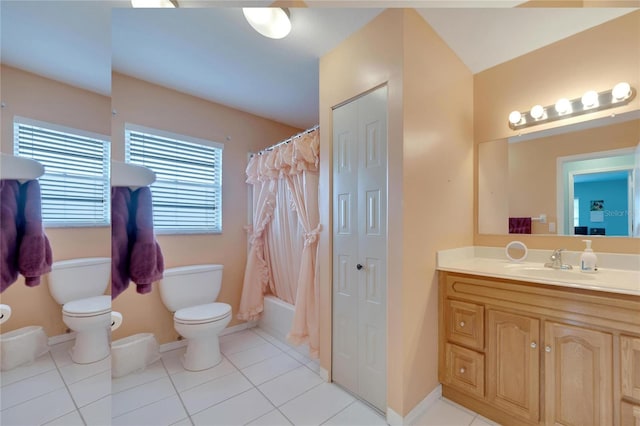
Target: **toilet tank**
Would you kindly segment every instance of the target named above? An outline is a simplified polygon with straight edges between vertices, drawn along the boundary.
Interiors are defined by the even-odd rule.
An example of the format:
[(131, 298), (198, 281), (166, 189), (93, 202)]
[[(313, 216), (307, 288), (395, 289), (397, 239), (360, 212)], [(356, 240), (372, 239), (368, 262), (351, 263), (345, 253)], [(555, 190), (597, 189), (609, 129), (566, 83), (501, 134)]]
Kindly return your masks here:
[(48, 277), (49, 290), (54, 299), (61, 305), (74, 300), (103, 295), (110, 281), (111, 263), (111, 259), (107, 257), (93, 257), (91, 258), (80, 258), (54, 262)]
[(204, 264), (202, 265), (191, 265), (165, 269), (162, 280), (159, 285), (161, 299), (170, 312), (174, 312), (180, 309), (216, 301), (221, 288), (223, 265), (211, 264)]

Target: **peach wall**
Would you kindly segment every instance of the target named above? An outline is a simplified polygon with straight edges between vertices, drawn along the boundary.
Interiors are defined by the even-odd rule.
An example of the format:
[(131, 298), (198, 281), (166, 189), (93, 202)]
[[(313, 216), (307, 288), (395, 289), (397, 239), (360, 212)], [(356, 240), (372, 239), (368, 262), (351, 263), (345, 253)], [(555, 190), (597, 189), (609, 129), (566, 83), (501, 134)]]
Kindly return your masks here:
[[(517, 134), (507, 126), (507, 116), (513, 109), (526, 110), (534, 103), (546, 105), (553, 104), (559, 97), (577, 97), (588, 89), (605, 90), (620, 81), (627, 81), (638, 90), (640, 86), (640, 56), (632, 53), (640, 51), (640, 11), (636, 11), (487, 70), (474, 75), (474, 139), (476, 144), (487, 141), (501, 139)], [(579, 238), (564, 236), (518, 236), (531, 248), (541, 248), (545, 249), (562, 247), (572, 250), (582, 250), (582, 244)], [(640, 242), (636, 239), (621, 237), (605, 237), (598, 240), (600, 251), (624, 253), (640, 253)], [(598, 112), (538, 126), (522, 132), (526, 133), (607, 116), (613, 111)], [(512, 240), (513, 236), (479, 234), (476, 221), (474, 245), (502, 246)], [(615, 109), (619, 113), (640, 109), (640, 97), (636, 96), (629, 104)], [(477, 215), (477, 184), (474, 209)], [(475, 172), (477, 182), (477, 162)]]
[[(105, 135), (110, 135), (110, 98), (74, 87), (2, 64), (0, 71), (2, 75), (1, 85), (2, 99), (6, 106), (2, 108), (1, 129), (1, 152), (10, 154), (13, 152), (13, 120), (15, 115)], [(2, 332), (8, 331), (30, 325), (42, 325), (47, 335), (53, 336), (65, 333), (66, 327), (62, 321), (61, 308), (50, 295), (45, 276), (39, 286), (31, 288), (25, 286), (22, 276), (0, 296), (1, 302), (12, 306), (12, 318), (2, 326)], [(110, 227), (96, 227), (94, 228), (47, 228), (46, 231), (51, 243), (54, 261), (79, 257), (110, 256)]]
[(435, 263), (435, 250), (471, 244), (472, 230), (472, 152), (472, 75), (418, 14), (414, 10), (390, 9), (385, 11), (320, 60), (320, 124), (324, 131), (321, 135), (321, 170), (320, 203), (330, 207), (321, 212), (321, 221), (324, 225), (319, 248), (321, 307), (321, 366), (330, 370), (331, 354), (331, 208), (332, 108), (386, 82), (388, 89), (388, 224), (387, 377), (387, 405), (400, 415), (405, 415), (437, 385), (437, 301)]
[[(224, 144), (223, 159), (223, 234), (173, 235), (157, 235), (167, 267), (204, 263), (219, 263), (224, 265), (222, 290), (218, 300), (230, 304), (235, 315), (238, 309), (246, 260), (247, 240), (244, 227), (247, 223), (247, 189), (245, 171), (248, 153), (256, 151), (297, 133), (298, 129), (117, 73), (112, 74), (112, 103), (116, 113), (112, 121), (113, 159), (124, 160), (124, 125), (129, 123), (217, 142)], [(133, 284), (113, 301), (113, 310), (122, 312), (124, 320), (122, 326), (112, 334), (114, 339), (141, 332), (153, 332), (160, 343), (177, 340), (178, 336), (173, 327), (172, 315), (161, 302), (157, 282), (150, 294), (138, 295)], [(237, 324), (235, 317), (229, 326)]]
[(404, 376), (403, 403), (400, 413), (405, 415), (438, 385), (437, 371), (438, 343), (438, 281), (435, 262), (437, 250), (470, 245), (472, 241), (473, 217), (473, 75), (427, 23), (414, 10), (407, 10), (404, 15), (404, 75), (403, 208), (404, 231), (403, 235), (402, 312), (403, 353), (402, 366)]

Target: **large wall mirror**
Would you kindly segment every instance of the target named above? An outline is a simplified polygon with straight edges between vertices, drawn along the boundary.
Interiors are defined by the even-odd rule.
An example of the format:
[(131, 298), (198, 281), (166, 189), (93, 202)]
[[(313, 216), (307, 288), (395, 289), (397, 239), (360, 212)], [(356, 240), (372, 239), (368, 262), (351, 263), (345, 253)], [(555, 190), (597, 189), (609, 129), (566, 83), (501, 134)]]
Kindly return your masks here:
[(518, 234), (587, 235), (640, 237), (640, 110), (581, 123), (479, 144), (478, 149), (478, 228), (480, 234)]

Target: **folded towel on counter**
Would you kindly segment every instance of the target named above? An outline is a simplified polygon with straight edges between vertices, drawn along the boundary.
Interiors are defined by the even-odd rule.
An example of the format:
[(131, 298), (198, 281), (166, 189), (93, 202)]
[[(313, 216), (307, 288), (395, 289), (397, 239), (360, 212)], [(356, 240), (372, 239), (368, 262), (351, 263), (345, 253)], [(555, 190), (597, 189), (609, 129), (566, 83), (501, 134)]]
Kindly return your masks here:
[(509, 217), (509, 234), (531, 234), (531, 230), (532, 228), (531, 223), (532, 221), (531, 217)]
[(112, 200), (112, 299), (114, 299), (128, 287), (130, 280), (137, 285), (137, 293), (144, 294), (152, 291), (152, 283), (161, 279), (164, 268), (163, 256), (160, 247), (155, 238), (153, 227), (152, 200), (151, 191), (147, 186), (132, 192), (129, 188), (121, 187), (114, 187), (111, 192)]
[(15, 180), (1, 180), (0, 185), (0, 227), (1, 231), (0, 240), (0, 292), (4, 291), (17, 280), (19, 272), (23, 275), (27, 286), (37, 286), (40, 282), (40, 277), (51, 271), (52, 257), (51, 247), (42, 225), (40, 185), (37, 180), (31, 180), (21, 184)]

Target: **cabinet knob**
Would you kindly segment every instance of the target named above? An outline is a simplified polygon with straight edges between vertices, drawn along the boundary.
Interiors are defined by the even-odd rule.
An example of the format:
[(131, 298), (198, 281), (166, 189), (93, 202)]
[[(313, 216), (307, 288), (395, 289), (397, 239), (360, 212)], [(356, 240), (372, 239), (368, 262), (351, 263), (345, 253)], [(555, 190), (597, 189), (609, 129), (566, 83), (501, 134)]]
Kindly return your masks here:
[(545, 348), (545, 351), (548, 353), (550, 353), (552, 349), (551, 350), (551, 346), (547, 345)]
[(459, 325), (460, 327), (464, 327), (465, 326), (465, 322), (464, 321), (460, 321)]
[(531, 342), (530, 347), (533, 349), (537, 348), (537, 346), (536, 342)]
[(361, 264), (357, 264), (356, 266), (357, 270), (359, 270), (363, 269), (363, 265)]
[(462, 368), (460, 368), (459, 372), (462, 374), (464, 374), (466, 370), (463, 366)]

